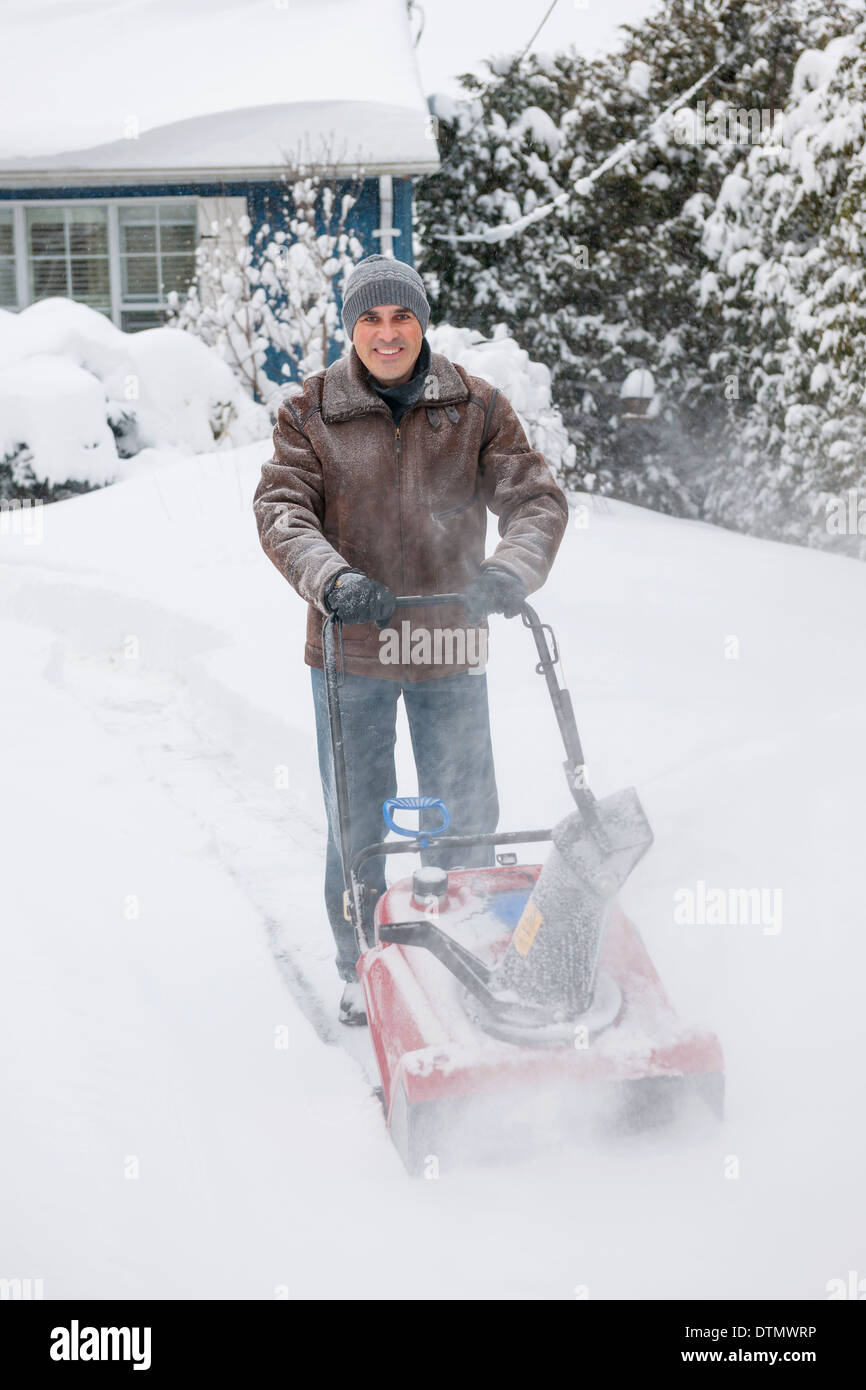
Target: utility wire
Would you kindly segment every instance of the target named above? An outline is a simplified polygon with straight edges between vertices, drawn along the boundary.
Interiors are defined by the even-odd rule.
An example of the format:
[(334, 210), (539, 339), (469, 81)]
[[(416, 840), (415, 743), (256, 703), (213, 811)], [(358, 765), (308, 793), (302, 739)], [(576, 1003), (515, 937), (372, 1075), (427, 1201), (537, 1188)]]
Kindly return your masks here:
[[(498, 74), (503, 78), (507, 78), (523, 61), (559, 1), (553, 0), (528, 42), (520, 53), (512, 62), (504, 74)], [(484, 119), (483, 109), (482, 112), (471, 126), (461, 135), (461, 140), (471, 134)], [(440, 161), (440, 170), (452, 160), (453, 156), (453, 151)]]
[[(617, 164), (629, 153), (646, 141), (657, 127), (676, 109), (682, 106), (722, 67), (728, 66), (745, 51), (750, 41), (757, 37), (773, 18), (772, 13), (754, 25), (741, 42), (732, 51), (705, 73), (686, 91), (676, 97), (641, 133), (616, 149), (588, 174), (576, 180), (575, 189), (579, 197), (586, 196), (592, 183)], [(445, 241), (451, 244), (470, 242), (492, 244), (501, 243), (522, 231), (532, 224), (545, 218), (557, 207), (567, 203), (573, 192), (568, 188), (548, 202), (537, 207), (530, 213), (510, 223), (501, 224), (482, 233), (429, 233), (429, 239)], [(464, 134), (469, 134), (478, 121)]]
[(559, 0), (553, 0), (544, 16), (522, 52), (516, 61), (516, 65), (520, 64), (532, 46), (556, 6)]

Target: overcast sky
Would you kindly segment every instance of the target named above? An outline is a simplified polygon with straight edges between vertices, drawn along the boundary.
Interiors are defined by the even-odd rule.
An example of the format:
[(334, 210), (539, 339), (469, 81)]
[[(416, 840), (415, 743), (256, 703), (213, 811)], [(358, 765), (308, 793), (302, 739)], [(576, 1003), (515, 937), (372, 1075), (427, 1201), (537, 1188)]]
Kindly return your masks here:
[[(420, 0), (424, 15), (424, 30), (416, 52), (426, 95), (439, 90), (456, 95), (461, 90), (456, 80), (457, 73), (470, 70), (486, 76), (482, 60), (497, 53), (520, 53), (547, 11), (550, 0)], [(617, 25), (638, 20), (660, 6), (660, 0), (559, 0), (532, 48), (539, 51), (552, 51), (572, 45), (587, 56), (617, 45)]]

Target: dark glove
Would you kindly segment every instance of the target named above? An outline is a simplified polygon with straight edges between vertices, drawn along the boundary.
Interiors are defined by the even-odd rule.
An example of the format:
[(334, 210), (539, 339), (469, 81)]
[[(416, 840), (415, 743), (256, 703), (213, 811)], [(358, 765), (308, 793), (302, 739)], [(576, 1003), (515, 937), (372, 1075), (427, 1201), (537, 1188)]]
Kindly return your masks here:
[(387, 624), (396, 607), (396, 595), (384, 585), (370, 578), (360, 570), (343, 570), (326, 587), (323, 597), (326, 608), (337, 615), (344, 624), (351, 625), (375, 621), (381, 629)]
[(516, 616), (527, 596), (527, 592), (523, 584), (509, 572), (494, 566), (487, 566), (467, 585), (464, 595), (464, 611), (469, 622), (476, 623), (491, 612), (501, 612), (508, 618)]

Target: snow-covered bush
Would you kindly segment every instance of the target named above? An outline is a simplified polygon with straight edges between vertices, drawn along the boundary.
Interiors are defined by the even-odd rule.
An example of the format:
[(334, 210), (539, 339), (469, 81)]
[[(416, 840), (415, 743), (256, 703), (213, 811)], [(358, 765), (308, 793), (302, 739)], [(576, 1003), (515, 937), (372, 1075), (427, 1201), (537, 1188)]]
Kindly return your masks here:
[(0, 369), (0, 496), (42, 495), (38, 485), (53, 499), (57, 489), (72, 482), (94, 488), (113, 480), (118, 462), (115, 440), (106, 415), (105, 395), (99, 379), (66, 357), (44, 353), (38, 353)]
[(541, 452), (549, 466), (563, 478), (574, 468), (575, 448), (570, 442), (559, 411), (551, 400), (551, 372), (545, 365), (531, 360), (528, 353), (509, 335), (505, 323), (495, 326), (492, 338), (486, 340), (477, 330), (456, 328), (446, 324), (429, 328), (426, 336), (432, 349), (465, 368), (470, 374), (481, 377), (502, 391), (514, 408), (525, 430), (531, 446)]
[(267, 411), (247, 396), (226, 364), (196, 339), (165, 327), (126, 335), (100, 313), (65, 297), (41, 300), (16, 314), (0, 310), (0, 495), (38, 495), (52, 499), (128, 476), (135, 470), (131, 458), (148, 447), (200, 453), (266, 438), (272, 426)]

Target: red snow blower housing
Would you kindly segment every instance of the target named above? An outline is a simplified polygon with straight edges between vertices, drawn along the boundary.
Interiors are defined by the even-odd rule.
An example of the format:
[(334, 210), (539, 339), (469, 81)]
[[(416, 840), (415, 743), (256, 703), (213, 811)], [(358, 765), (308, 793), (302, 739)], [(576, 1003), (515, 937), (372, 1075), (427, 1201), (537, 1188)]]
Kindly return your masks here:
[[(723, 1058), (714, 1034), (680, 1026), (636, 929), (618, 906), (615, 895), (654, 839), (634, 788), (598, 800), (586, 784), (584, 759), (569, 692), (557, 679), (558, 648), (552, 631), (525, 602), (520, 617), (532, 633), (566, 751), (565, 776), (577, 808), (552, 828), (447, 836), (450, 814), (434, 795), (390, 799), (383, 804), (385, 825), (408, 840), (366, 846), (350, 857), (349, 806), (334, 635), (337, 617), (329, 614), (323, 625), (323, 649), (347, 915), (352, 921), (361, 955), (358, 964), (389, 1130), (409, 1172), (416, 1173), (445, 1154), (477, 1150), (480, 1135), (499, 1152), (510, 1138), (585, 1115), (587, 1097), (630, 1129), (668, 1117), (682, 1093), (697, 1089), (721, 1116), (724, 1096)], [(546, 864), (518, 865), (516, 853), (498, 853), (496, 867), (444, 869), (429, 863), (432, 837), (436, 850), (552, 841)], [(378, 897), (368, 940), (369, 891), (358, 872), (371, 857), (420, 852), (423, 866)], [(416, 832), (393, 822), (393, 810), (439, 811), (441, 826)], [(462, 603), (462, 594), (398, 597), (397, 607)]]

